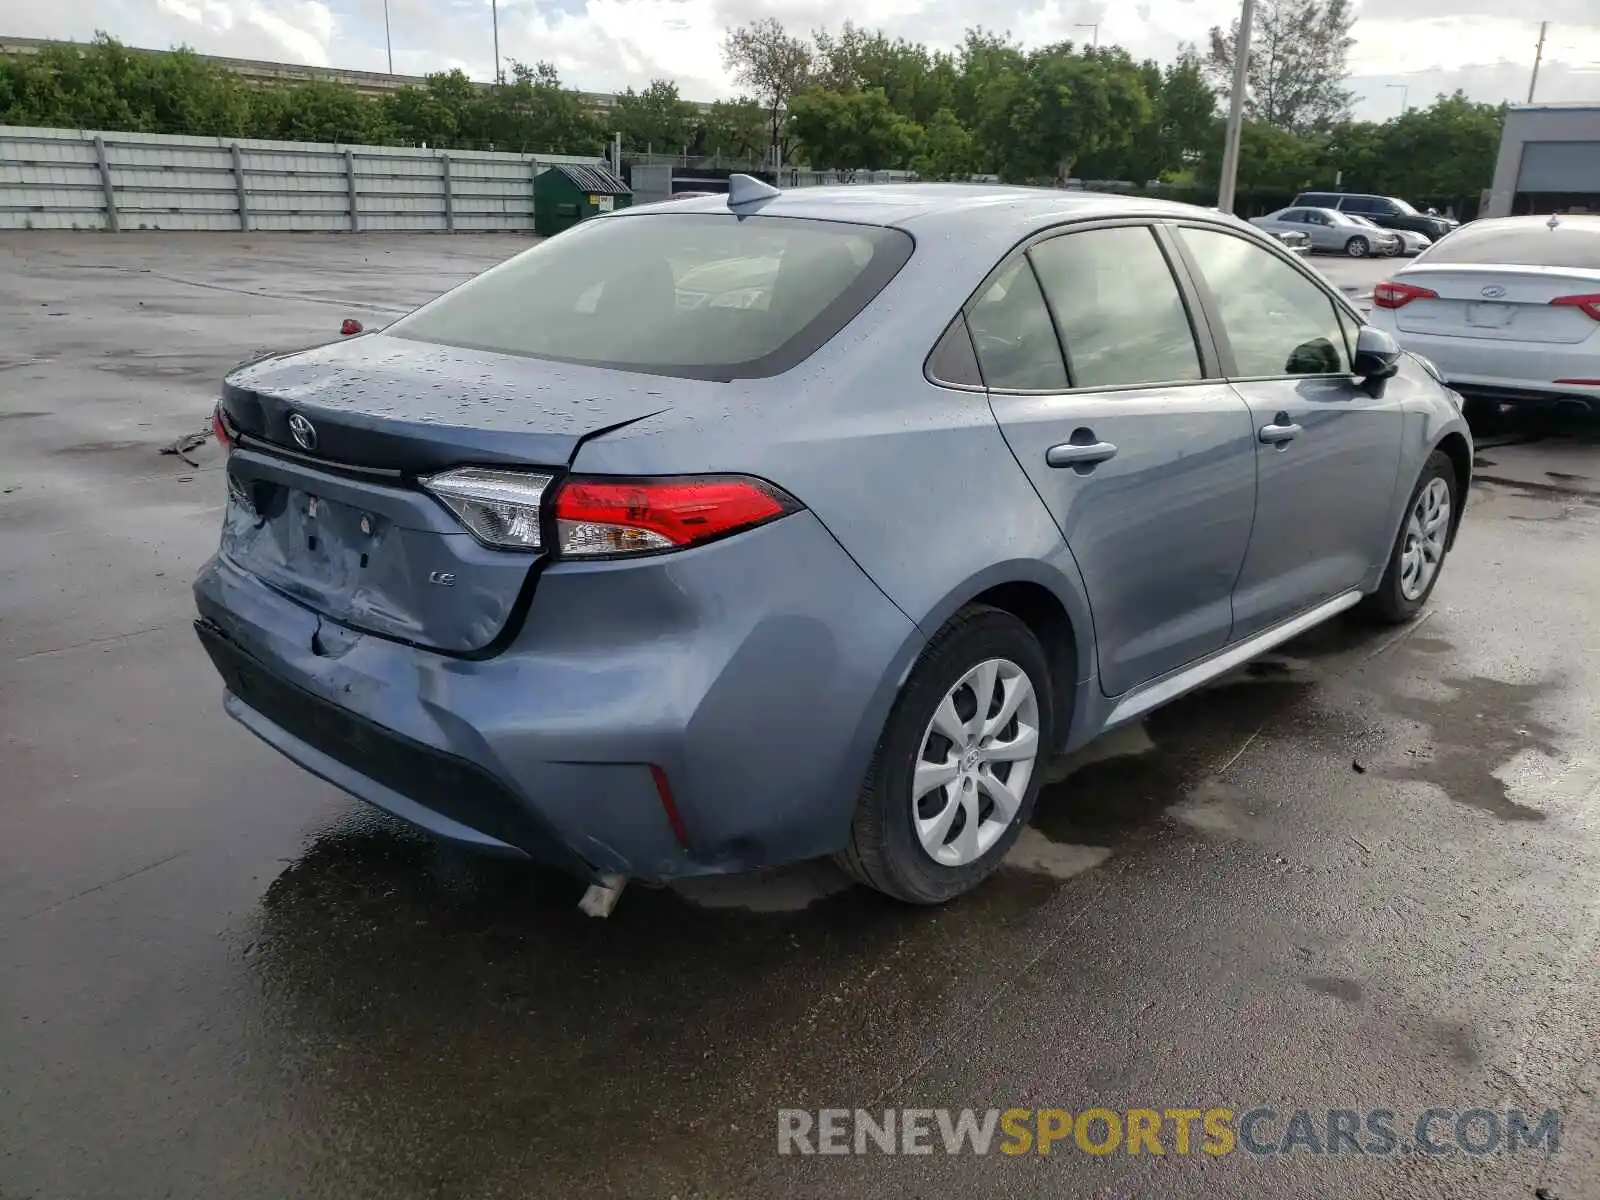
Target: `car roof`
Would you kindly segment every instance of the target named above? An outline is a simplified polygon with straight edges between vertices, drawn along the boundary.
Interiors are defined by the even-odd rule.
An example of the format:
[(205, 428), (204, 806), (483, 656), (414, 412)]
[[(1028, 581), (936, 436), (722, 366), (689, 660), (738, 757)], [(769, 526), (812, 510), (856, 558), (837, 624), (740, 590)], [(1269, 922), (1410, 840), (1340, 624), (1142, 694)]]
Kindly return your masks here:
[[(1031, 228), (1042, 228), (1065, 221), (1123, 216), (1161, 216), (1232, 220), (1229, 216), (1195, 206), (1154, 199), (1084, 191), (983, 184), (934, 183), (835, 185), (789, 189), (769, 199), (739, 206), (741, 213), (837, 221), (903, 228), (920, 236), (959, 230), (965, 234), (988, 229), (1011, 238)], [(720, 196), (690, 199), (674, 205), (674, 213), (728, 211), (727, 199)], [(625, 219), (631, 210), (623, 209), (602, 219)]]

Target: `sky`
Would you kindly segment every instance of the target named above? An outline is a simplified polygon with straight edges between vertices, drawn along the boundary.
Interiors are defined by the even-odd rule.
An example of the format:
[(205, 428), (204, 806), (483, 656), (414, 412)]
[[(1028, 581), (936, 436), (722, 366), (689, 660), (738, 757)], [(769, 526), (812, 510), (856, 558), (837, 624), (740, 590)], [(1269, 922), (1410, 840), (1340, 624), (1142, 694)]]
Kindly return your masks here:
[[(1238, 0), (995, 0), (980, 6), (965, 0), (880, 0), (869, 22), (846, 0), (498, 0), (500, 53), (505, 60), (554, 61), (567, 85), (598, 92), (643, 87), (653, 78), (673, 78), (686, 99), (711, 100), (735, 94), (719, 53), (722, 31), (770, 15), (797, 33), (839, 25), (846, 17), (937, 47), (953, 47), (978, 14), (989, 29), (1008, 31), (1025, 45), (1093, 38), (1118, 43), (1140, 58), (1170, 59), (1184, 41), (1203, 41), (1207, 29), (1237, 16)], [(1600, 0), (1540, 0), (1527, 7), (1483, 0), (1365, 0), (1349, 64), (1360, 117), (1383, 120), (1460, 87), (1476, 100), (1525, 102), (1540, 19), (1551, 22), (1537, 96), (1540, 101), (1600, 101)], [(0, 0), (0, 35), (86, 40), (102, 29), (130, 45), (155, 48), (186, 44), (203, 53), (382, 71), (387, 68), (384, 0)], [(491, 0), (387, 0), (394, 71), (412, 75), (459, 67), (475, 78), (491, 78), (494, 60)]]

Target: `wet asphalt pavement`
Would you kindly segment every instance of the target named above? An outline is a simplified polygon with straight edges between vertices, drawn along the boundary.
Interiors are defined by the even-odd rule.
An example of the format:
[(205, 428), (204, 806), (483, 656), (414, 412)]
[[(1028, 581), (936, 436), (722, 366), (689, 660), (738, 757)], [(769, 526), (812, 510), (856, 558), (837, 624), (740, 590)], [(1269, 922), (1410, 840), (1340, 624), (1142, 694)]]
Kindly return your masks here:
[[(347, 314), (378, 322), (521, 246), (515, 238), (128, 235), (0, 238), (0, 1198), (127, 1197), (946, 1196), (1600, 1197), (1600, 640), (1600, 499), (1575, 478), (1600, 449), (1566, 446), (1560, 479), (1480, 486), (1428, 615), (1400, 632), (1332, 624), (1059, 766), (1012, 864), (976, 894), (937, 912), (908, 909), (851, 886), (824, 864), (670, 890), (629, 889), (607, 922), (580, 916), (572, 882), (434, 846), (301, 772), (223, 717), (219, 683), (190, 631), (189, 581), (215, 542), (223, 494), (215, 446), (198, 446), (192, 466), (158, 447), (204, 426), (221, 373), (252, 352), (325, 339)], [(1563, 1109), (1558, 1152), (1469, 1157), (1027, 1155), (779, 1157), (778, 1108), (1090, 1107)], [(1540, 442), (1488, 456), (1539, 473)], [(1334, 263), (1329, 272), (1371, 285), (1382, 265)]]

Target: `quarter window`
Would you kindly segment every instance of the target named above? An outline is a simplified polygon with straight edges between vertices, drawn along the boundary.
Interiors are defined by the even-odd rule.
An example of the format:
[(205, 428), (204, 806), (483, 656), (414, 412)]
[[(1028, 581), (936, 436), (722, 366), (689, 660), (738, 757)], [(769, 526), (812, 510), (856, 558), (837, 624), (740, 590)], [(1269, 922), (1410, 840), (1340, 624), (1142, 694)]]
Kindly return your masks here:
[(1039, 244), (1029, 251), (1058, 324), (1073, 388), (1115, 387), (1197, 380), (1202, 377), (1199, 355), (1185, 305), (1162, 250), (1148, 227), (1120, 227), (1067, 234)]
[(993, 281), (968, 312), (968, 324), (986, 387), (1023, 390), (1064, 390), (1067, 386), (1067, 375), (1056, 334), (1033, 271), (1025, 256), (1019, 256)]
[(1335, 302), (1318, 285), (1266, 250), (1230, 234), (1185, 226), (1179, 231), (1211, 294), (1234, 357), (1236, 377), (1344, 374), (1350, 371), (1350, 358)]

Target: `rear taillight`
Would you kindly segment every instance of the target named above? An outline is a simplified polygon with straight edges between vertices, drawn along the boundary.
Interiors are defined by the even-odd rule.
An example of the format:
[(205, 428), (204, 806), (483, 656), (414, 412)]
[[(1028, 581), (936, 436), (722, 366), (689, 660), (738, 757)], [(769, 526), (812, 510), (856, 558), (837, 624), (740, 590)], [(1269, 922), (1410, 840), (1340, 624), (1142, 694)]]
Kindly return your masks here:
[(1386, 309), (1399, 309), (1417, 299), (1438, 299), (1438, 293), (1431, 289), (1393, 281), (1385, 281), (1376, 285), (1373, 294), (1373, 303), (1375, 307)]
[(554, 502), (561, 556), (588, 558), (672, 551), (697, 545), (786, 516), (802, 507), (792, 497), (762, 480), (736, 476), (621, 479), (576, 477), (562, 483)]
[(469, 467), (449, 471), (425, 480), (423, 486), (453, 513), (480, 542), (497, 549), (536, 550), (541, 548), (541, 506), (543, 497), (553, 478), (550, 474), (501, 469)]
[(220, 448), (226, 453), (231, 450), (233, 439), (220, 403), (213, 410), (211, 425), (213, 434)]
[(1577, 308), (1593, 320), (1600, 321), (1600, 294), (1583, 294), (1559, 297), (1550, 301), (1550, 305)]

